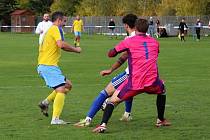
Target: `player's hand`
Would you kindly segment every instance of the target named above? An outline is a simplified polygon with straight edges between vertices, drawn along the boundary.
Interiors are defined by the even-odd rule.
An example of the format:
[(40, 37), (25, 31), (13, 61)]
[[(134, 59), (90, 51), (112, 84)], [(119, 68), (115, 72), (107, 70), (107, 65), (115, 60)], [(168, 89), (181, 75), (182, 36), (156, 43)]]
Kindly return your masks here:
[(77, 53), (81, 53), (82, 49), (79, 47), (77, 47), (75, 48)]
[(103, 76), (110, 75), (112, 72), (112, 70), (110, 69), (106, 70), (104, 70), (100, 72), (100, 75)]

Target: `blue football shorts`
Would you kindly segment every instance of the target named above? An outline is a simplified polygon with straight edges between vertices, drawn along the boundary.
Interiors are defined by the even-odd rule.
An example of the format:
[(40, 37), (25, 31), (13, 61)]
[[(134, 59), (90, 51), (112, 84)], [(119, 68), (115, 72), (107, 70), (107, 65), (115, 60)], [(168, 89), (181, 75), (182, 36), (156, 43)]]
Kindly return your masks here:
[(119, 74), (113, 78), (111, 82), (115, 89), (116, 89), (128, 78), (128, 74), (125, 72), (123, 72)]
[(65, 85), (66, 81), (66, 79), (64, 75), (62, 73), (59, 67), (57, 66), (51, 66), (43, 65), (39, 65), (37, 68), (38, 73), (41, 77), (42, 78), (43, 78), (45, 82), (48, 87), (56, 89), (57, 87)]
[(81, 36), (81, 32), (75, 31), (74, 30), (74, 35), (77, 36)]

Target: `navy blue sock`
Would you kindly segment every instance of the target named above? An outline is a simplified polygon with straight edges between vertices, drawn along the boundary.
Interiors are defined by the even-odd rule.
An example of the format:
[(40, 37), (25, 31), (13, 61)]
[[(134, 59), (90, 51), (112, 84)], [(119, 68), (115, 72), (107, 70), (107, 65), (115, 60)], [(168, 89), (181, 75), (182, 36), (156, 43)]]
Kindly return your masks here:
[(125, 111), (129, 113), (130, 113), (132, 108), (132, 104), (133, 98), (131, 98), (125, 101)]
[(160, 120), (164, 120), (165, 105), (166, 103), (166, 95), (165, 94), (161, 95), (162, 94), (158, 95), (157, 96), (156, 105), (157, 107), (158, 117)]
[(103, 103), (109, 96), (105, 90), (102, 90), (99, 94), (95, 99), (92, 104), (87, 115), (88, 117), (93, 118), (100, 109)]
[(109, 119), (110, 119), (115, 106), (113, 105), (115, 104), (109, 103), (108, 103), (104, 111), (104, 112), (101, 124), (105, 123), (106, 125), (108, 123)]

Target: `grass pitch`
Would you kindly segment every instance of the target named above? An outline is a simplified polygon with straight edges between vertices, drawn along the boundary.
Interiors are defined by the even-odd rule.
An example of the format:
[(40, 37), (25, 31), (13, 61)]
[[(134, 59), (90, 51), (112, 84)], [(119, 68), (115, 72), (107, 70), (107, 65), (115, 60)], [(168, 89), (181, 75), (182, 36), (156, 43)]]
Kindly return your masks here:
[[(84, 128), (77, 128), (71, 125), (61, 126), (50, 126), (51, 117), (47, 118), (41, 115), (39, 108), (37, 106), (38, 102), (45, 98), (51, 90), (45, 87), (43, 80), (39, 77), (36, 71), (36, 67), (38, 51), (38, 36), (27, 34), (0, 33), (0, 92), (0, 139), (34, 139), (38, 140), (75, 139), (95, 139), (99, 140), (122, 139), (163, 140), (206, 140), (210, 139), (210, 118), (209, 120), (210, 112), (209, 108), (210, 98), (209, 99), (210, 91), (210, 38), (206, 37), (199, 42), (194, 41), (191, 37), (188, 37), (186, 42), (181, 42), (176, 38), (164, 38), (158, 39), (160, 43), (159, 71), (161, 78), (166, 81), (167, 95), (166, 116), (172, 123), (172, 127), (157, 128), (153, 126), (156, 120), (156, 105), (155, 107), (156, 96), (144, 94), (135, 97), (132, 111), (133, 121), (126, 123), (120, 122), (119, 119), (124, 111), (124, 104), (119, 105), (114, 111), (108, 126), (108, 130), (106, 134), (94, 134), (90, 131), (101, 121), (102, 113), (100, 110), (92, 122), (92, 127)], [(83, 35), (81, 45), (84, 51), (80, 54), (62, 52), (62, 57), (60, 63), (63, 73), (73, 82), (73, 88), (66, 98), (65, 105), (62, 116), (63, 119), (74, 123), (85, 117), (88, 110), (93, 100), (112, 78), (124, 69), (126, 65), (111, 75), (106, 77), (101, 77), (99, 74), (100, 70), (109, 68), (116, 58), (112, 59), (107, 58), (106, 54), (109, 49), (119, 42), (122, 38), (114, 39), (110, 39), (106, 36), (89, 36)], [(73, 43), (73, 35), (66, 35), (66, 41)]]

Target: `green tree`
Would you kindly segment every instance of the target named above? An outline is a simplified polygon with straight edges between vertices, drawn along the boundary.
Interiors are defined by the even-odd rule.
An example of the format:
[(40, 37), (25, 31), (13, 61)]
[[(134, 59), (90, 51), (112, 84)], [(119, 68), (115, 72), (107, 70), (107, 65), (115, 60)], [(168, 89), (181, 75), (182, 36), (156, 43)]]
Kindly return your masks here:
[(42, 15), (47, 12), (50, 12), (50, 6), (53, 4), (54, 0), (30, 0), (28, 4), (27, 5), (27, 9), (29, 9), (35, 11), (37, 15)]
[(206, 8), (205, 15), (210, 15), (210, 2), (207, 2), (206, 6), (205, 10)]
[(19, 8), (24, 9), (28, 9), (29, 8), (28, 5), (30, 0), (18, 0)]
[(207, 12), (206, 11), (205, 9), (208, 3), (208, 0), (184, 0), (186, 1), (181, 0), (177, 0), (176, 11), (177, 11), (176, 15), (181, 16), (190, 16), (188, 15), (194, 16), (198, 16), (203, 15)]
[(162, 0), (161, 3), (159, 3), (157, 10), (158, 8), (157, 12), (157, 15), (160, 16), (175, 16), (176, 14), (176, 1), (170, 0)]
[(96, 16), (100, 15), (98, 11), (100, 10), (99, 4), (100, 0), (82, 0), (79, 5), (76, 6), (76, 13), (83, 16)]
[(74, 15), (76, 12), (76, 6), (80, 4), (80, 0), (55, 0), (51, 7), (50, 8), (51, 12), (57, 11), (61, 11), (70, 16)]
[(18, 4), (16, 0), (1, 0), (0, 3), (0, 21), (1, 23), (6, 25), (10, 25), (10, 16), (9, 14), (16, 9)]

